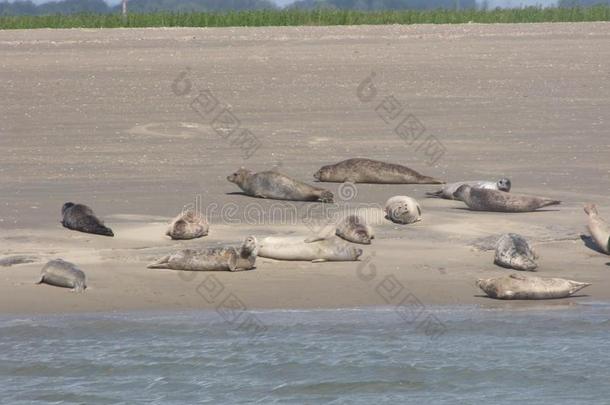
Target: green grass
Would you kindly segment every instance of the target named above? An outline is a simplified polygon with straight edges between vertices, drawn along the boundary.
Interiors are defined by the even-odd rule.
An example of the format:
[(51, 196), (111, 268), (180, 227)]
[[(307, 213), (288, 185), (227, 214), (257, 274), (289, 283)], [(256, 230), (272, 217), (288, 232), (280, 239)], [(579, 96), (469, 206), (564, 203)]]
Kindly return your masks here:
[(387, 24), (456, 24), (472, 22), (477, 23), (512, 23), (610, 21), (610, 6), (596, 6), (587, 8), (582, 7), (566, 8), (541, 8), (531, 7), (519, 9), (473, 10), (418, 10), (363, 12), (347, 10), (315, 10), (311, 11), (295, 10), (273, 10), (221, 13), (168, 13), (130, 14), (125, 22), (119, 14), (91, 14), (34, 16), (0, 16), (0, 29), (67, 28), (105, 28), (128, 27), (224, 27), (257, 26), (351, 25), (370, 24), (376, 25)]

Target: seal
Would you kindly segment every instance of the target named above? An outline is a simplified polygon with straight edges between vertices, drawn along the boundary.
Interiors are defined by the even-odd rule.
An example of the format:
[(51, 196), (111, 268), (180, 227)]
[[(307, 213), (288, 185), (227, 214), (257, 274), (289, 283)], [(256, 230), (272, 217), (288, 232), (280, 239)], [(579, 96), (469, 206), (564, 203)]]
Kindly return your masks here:
[(209, 226), (204, 216), (201, 215), (194, 210), (190, 209), (180, 214), (172, 220), (165, 234), (175, 240), (184, 240), (193, 239), (205, 236), (208, 234)]
[(494, 263), (500, 266), (517, 270), (530, 271), (536, 271), (537, 265), (534, 260), (538, 257), (525, 238), (517, 234), (511, 233), (502, 235), (502, 236), (498, 241), (495, 250), (495, 258)]
[(268, 171), (256, 173), (241, 167), (239, 170), (227, 177), (228, 181), (237, 185), (248, 195), (256, 197), (282, 200), (305, 201), (318, 201), (328, 203), (333, 203), (333, 194), (329, 190), (318, 188), (296, 180), (275, 171)]
[(464, 202), (471, 210), (478, 211), (509, 212), (530, 212), (545, 207), (553, 205), (559, 205), (561, 201), (541, 197), (508, 193), (503, 191), (475, 188), (468, 185), (462, 185), (454, 192), (454, 198)]
[(0, 258), (0, 266), (5, 267), (9, 267), (15, 265), (33, 263), (37, 261), (39, 257), (27, 255), (14, 255), (16, 256), (11, 256)]
[(339, 238), (334, 235), (328, 236), (321, 236), (310, 238), (306, 238), (302, 236), (291, 236), (267, 237), (262, 240), (259, 249), (259, 256), (276, 260), (320, 262), (331, 261), (357, 261), (363, 252), (362, 249), (352, 247)]
[(374, 237), (372, 228), (365, 222), (363, 218), (357, 215), (349, 215), (342, 219), (338, 224), (336, 228), (336, 235), (348, 241), (361, 244), (371, 244), (371, 241)]
[(71, 202), (67, 202), (62, 207), (61, 213), (63, 217), (61, 223), (65, 228), (86, 233), (96, 234), (110, 237), (114, 236), (113, 231), (107, 227), (96, 217), (91, 208), (83, 204), (76, 204)]
[(498, 299), (511, 300), (534, 300), (560, 298), (565, 298), (586, 287), (592, 284), (557, 278), (545, 278), (520, 275), (521, 274), (511, 274), (510, 276), (498, 278), (486, 279), (481, 279), (477, 280), (476, 285), (484, 291), (489, 297)]
[(390, 184), (444, 184), (445, 182), (432, 177), (423, 175), (407, 167), (401, 165), (363, 158), (353, 158), (331, 165), (323, 166), (314, 174), (314, 178), (322, 182), (340, 182)]
[(447, 184), (439, 190), (434, 192), (427, 192), (426, 195), (432, 198), (455, 199), (454, 194), (459, 187), (465, 184), (474, 187), (509, 192), (511, 188), (511, 181), (507, 178), (503, 178), (495, 182), (489, 181), (466, 181)]
[(585, 205), (584, 210), (588, 217), (588, 222), (587, 227), (598, 248), (603, 252), (610, 255), (610, 228), (604, 219), (599, 216), (596, 204), (590, 203)]
[(86, 277), (85, 273), (72, 263), (60, 259), (56, 259), (50, 261), (42, 268), (40, 278), (36, 283), (37, 284), (43, 283), (59, 287), (69, 288), (76, 292), (82, 292), (87, 288), (86, 281)]
[(258, 252), (258, 245), (255, 236), (248, 236), (240, 248), (230, 247), (224, 247), (210, 248), (202, 250), (184, 249), (166, 256), (146, 266), (152, 269), (166, 269), (192, 271), (236, 271), (249, 270), (254, 268)]
[(420, 221), (422, 220), (422, 212), (419, 203), (413, 198), (406, 196), (394, 196), (387, 200), (383, 211), (386, 213), (386, 218), (395, 223), (402, 224), (408, 224)]

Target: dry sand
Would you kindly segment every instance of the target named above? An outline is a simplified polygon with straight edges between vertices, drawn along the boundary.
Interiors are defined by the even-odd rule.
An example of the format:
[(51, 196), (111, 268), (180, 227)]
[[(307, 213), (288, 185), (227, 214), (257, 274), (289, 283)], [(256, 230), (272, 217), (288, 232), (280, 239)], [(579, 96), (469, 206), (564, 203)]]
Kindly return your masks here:
[[(229, 296), (249, 308), (327, 308), (397, 304), (406, 297), (416, 297), (424, 305), (476, 304), (483, 306), (529, 307), (540, 303), (511, 303), (482, 298), (474, 280), (511, 273), (493, 265), (493, 252), (475, 249), (476, 241), (509, 230), (530, 237), (541, 257), (538, 275), (572, 278), (593, 283), (581, 297), (550, 302), (561, 304), (610, 299), (610, 257), (594, 252), (581, 239), (586, 219), (581, 204), (595, 200), (606, 219), (610, 216), (610, 23), (565, 24), (191, 29), (1, 31), (0, 168), (0, 257), (31, 255), (36, 262), (0, 268), (0, 313), (41, 313), (108, 310), (213, 308)], [(256, 271), (236, 273), (182, 273), (144, 268), (150, 260), (178, 248), (240, 243), (248, 233), (261, 237), (272, 234), (311, 232), (301, 219), (314, 204), (298, 204), (296, 217), (284, 203), (270, 216), (274, 202), (241, 196), (225, 177), (241, 165), (259, 171), (274, 167), (308, 183), (319, 166), (357, 156), (393, 161), (446, 180), (512, 178), (514, 192), (538, 194), (565, 201), (560, 207), (527, 214), (470, 213), (462, 203), (422, 198), (436, 186), (398, 185), (357, 185), (356, 196), (339, 203), (340, 208), (368, 206), (377, 236), (360, 263), (290, 263), (259, 259)], [(249, 159), (188, 106), (199, 93), (209, 89), (262, 144)], [(432, 166), (422, 149), (398, 137), (375, 109), (389, 95), (425, 125), (425, 136), (436, 136), (447, 152)], [(58, 257), (73, 261), (88, 273), (90, 288), (83, 294), (33, 284), (45, 260)], [(211, 235), (195, 241), (175, 242), (164, 237), (165, 223), (185, 205), (195, 203), (210, 215)], [(67, 231), (59, 225), (61, 205), (67, 201), (88, 203), (115, 231), (115, 239)], [(425, 220), (414, 225), (398, 226), (379, 218), (376, 205), (399, 193), (421, 199)], [(367, 104), (357, 97), (358, 85), (374, 71), (377, 97)], [(177, 95), (171, 85), (184, 70), (192, 85), (187, 95)], [(223, 287), (217, 297), (202, 292), (215, 281)], [(326, 184), (330, 189), (338, 194), (339, 184)]]

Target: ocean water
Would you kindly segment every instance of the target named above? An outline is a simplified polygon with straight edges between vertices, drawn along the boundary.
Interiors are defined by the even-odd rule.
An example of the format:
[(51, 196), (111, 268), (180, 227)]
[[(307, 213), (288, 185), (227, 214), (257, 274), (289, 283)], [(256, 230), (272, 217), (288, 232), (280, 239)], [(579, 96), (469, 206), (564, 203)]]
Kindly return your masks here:
[(575, 404), (610, 404), (610, 305), (601, 303), (529, 310), (485, 310), (473, 307), (443, 308), (425, 308), (439, 323), (433, 333), (425, 324), (408, 320), (391, 308), (305, 311), (261, 311), (248, 313), (256, 318), (256, 329), (216, 312), (139, 313), (0, 318), (0, 404), (114, 404), (118, 403), (189, 404), (249, 403), (272, 404), (472, 404), (484, 401), (493, 404), (523, 403), (534, 404), (566, 403)]

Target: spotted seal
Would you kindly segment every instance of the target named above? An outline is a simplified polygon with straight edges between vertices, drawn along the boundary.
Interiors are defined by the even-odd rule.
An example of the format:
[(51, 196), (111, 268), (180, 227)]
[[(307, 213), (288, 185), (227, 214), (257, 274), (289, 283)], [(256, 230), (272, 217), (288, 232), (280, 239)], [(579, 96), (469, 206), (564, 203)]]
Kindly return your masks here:
[(248, 195), (256, 197), (282, 200), (305, 201), (318, 201), (328, 203), (333, 203), (333, 194), (328, 190), (312, 186), (294, 179), (275, 171), (268, 171), (256, 173), (245, 168), (241, 168), (227, 178), (228, 181), (235, 184), (239, 187)]
[(373, 229), (367, 224), (363, 218), (357, 215), (348, 215), (339, 222), (336, 227), (336, 235), (350, 242), (364, 244), (370, 244), (374, 236)]
[(334, 235), (309, 238), (298, 236), (276, 236), (264, 238), (260, 243), (259, 256), (277, 260), (323, 262), (328, 261), (357, 261), (362, 254), (362, 249), (355, 248)]
[(404, 224), (408, 224), (420, 221), (422, 220), (422, 211), (418, 202), (413, 198), (406, 196), (394, 196), (387, 200), (383, 211), (386, 213), (386, 218), (395, 223)]
[(478, 211), (511, 212), (530, 212), (548, 206), (561, 204), (561, 201), (541, 197), (516, 194), (495, 190), (476, 188), (466, 185), (461, 185), (454, 193), (454, 197), (459, 200), (464, 202), (471, 210)]
[(353, 158), (331, 165), (323, 166), (313, 175), (317, 180), (323, 182), (339, 182), (393, 184), (443, 184), (444, 181), (431, 177), (423, 175), (407, 167), (397, 164), (389, 163), (363, 158)]
[(500, 266), (517, 270), (531, 271), (535, 271), (537, 267), (535, 260), (537, 256), (525, 238), (520, 235), (512, 233), (502, 235), (502, 236), (498, 241), (495, 250), (495, 264)]
[(557, 278), (546, 278), (527, 276), (520, 274), (512, 274), (506, 277), (477, 280), (476, 285), (490, 297), (493, 298), (507, 300), (534, 300), (560, 298), (565, 298), (586, 287), (592, 284)]
[(82, 292), (87, 288), (86, 281), (86, 274), (74, 264), (60, 259), (50, 260), (42, 269), (39, 280), (35, 284), (39, 284), (43, 283), (59, 287), (69, 288), (76, 292)]
[(152, 269), (166, 269), (192, 271), (236, 271), (249, 270), (254, 268), (258, 252), (258, 245), (255, 236), (248, 236), (240, 248), (230, 247), (219, 247), (200, 250), (190, 249), (184, 249), (166, 256), (146, 266)]
[(426, 195), (432, 198), (455, 199), (454, 194), (459, 187), (465, 184), (474, 187), (509, 192), (511, 188), (511, 181), (507, 178), (503, 178), (495, 182), (489, 181), (466, 181), (447, 184), (440, 189), (434, 192), (427, 192)]
[(596, 205), (590, 203), (585, 205), (584, 210), (588, 217), (588, 222), (587, 227), (598, 248), (603, 252), (610, 255), (610, 228), (605, 220), (601, 217), (599, 215)]
[(209, 226), (204, 216), (194, 210), (190, 209), (180, 214), (172, 220), (166, 232), (166, 235), (175, 240), (184, 240), (193, 239), (205, 236), (208, 234)]

